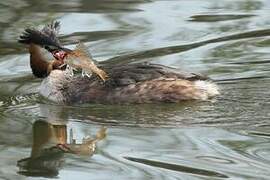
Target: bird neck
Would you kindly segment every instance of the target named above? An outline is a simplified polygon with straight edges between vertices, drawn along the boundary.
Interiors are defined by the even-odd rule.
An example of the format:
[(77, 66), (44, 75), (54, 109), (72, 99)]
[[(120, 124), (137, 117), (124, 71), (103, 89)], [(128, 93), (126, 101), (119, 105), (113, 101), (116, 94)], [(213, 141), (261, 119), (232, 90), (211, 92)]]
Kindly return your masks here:
[(41, 78), (47, 77), (50, 72), (50, 64), (46, 59), (46, 58), (42, 52), (40, 46), (34, 44), (30, 44), (29, 48), (30, 58), (30, 64), (32, 71), (32, 72), (36, 77)]

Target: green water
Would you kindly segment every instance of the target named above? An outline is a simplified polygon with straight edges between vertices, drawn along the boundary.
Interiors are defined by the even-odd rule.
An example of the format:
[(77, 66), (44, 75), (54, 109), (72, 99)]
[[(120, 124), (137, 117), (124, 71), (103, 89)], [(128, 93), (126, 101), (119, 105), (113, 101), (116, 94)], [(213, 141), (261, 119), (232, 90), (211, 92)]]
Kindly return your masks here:
[[(67, 179), (184, 179), (270, 179), (270, 123), (269, 119), (270, 95), (269, 89), (270, 49), (270, 2), (266, 0), (161, 0), (111, 0), (35, 1), (31, 0), (25, 1), (5, 0), (0, 2), (0, 145), (0, 179), (44, 179), (48, 178)], [(214, 100), (205, 102), (186, 102), (182, 104), (131, 105), (100, 105), (66, 106), (58, 105), (43, 99), (37, 94), (41, 80), (32, 77), (29, 62), (29, 57), (26, 47), (17, 43), (17, 38), (25, 27), (33, 26), (40, 27), (54, 19), (61, 20), (61, 42), (72, 49), (78, 40), (86, 43), (94, 58), (105, 63), (121, 64), (136, 62), (154, 62), (208, 75), (218, 83), (222, 95)], [(38, 173), (29, 168), (22, 170), (17, 164), (20, 160), (31, 156), (33, 142), (42, 142), (41, 138), (50, 139), (50, 148), (56, 141), (47, 137), (50, 127), (58, 128), (61, 126), (67, 134), (67, 142), (72, 128), (74, 138), (79, 143), (83, 137), (92, 136), (103, 126), (107, 127), (107, 137), (97, 143), (96, 151), (92, 156), (60, 152), (61, 156), (44, 156), (41, 162), (45, 164), (51, 162), (53, 172)], [(42, 127), (37, 125), (41, 121), (46, 121), (49, 126)], [(34, 132), (40, 132), (34, 136)]]

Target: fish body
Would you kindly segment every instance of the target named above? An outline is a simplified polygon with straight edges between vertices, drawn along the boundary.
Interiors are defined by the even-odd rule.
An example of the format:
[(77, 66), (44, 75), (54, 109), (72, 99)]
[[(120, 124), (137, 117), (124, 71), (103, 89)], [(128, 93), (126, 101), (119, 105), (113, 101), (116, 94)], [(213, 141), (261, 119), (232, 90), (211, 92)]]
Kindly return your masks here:
[(93, 59), (91, 55), (88, 51), (86, 46), (82, 43), (79, 43), (74, 50), (69, 53), (68, 54), (64, 61), (64, 63), (68, 65), (70, 67), (75, 70), (80, 69), (82, 70), (82, 75), (85, 76), (92, 77), (90, 76), (94, 73), (96, 74), (105, 82), (108, 77), (107, 73), (101, 69), (96, 66)]

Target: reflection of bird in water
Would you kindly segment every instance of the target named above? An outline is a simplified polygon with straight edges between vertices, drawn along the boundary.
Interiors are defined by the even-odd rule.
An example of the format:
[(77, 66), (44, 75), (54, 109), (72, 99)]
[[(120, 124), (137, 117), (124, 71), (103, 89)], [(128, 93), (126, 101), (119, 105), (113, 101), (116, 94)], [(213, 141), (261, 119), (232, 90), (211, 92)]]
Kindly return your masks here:
[[(106, 104), (107, 103), (143, 103), (166, 102), (180, 102), (186, 100), (205, 100), (213, 97), (219, 94), (217, 86), (207, 78), (197, 74), (180, 72), (180, 70), (167, 67), (161, 65), (147, 64), (131, 64), (116, 66), (105, 65), (100, 68), (106, 73), (102, 75), (102, 71), (93, 71), (97, 74), (104, 80), (107, 74), (109, 78), (103, 83), (100, 79), (95, 76), (91, 76), (90, 78), (78, 76), (71, 76), (72, 72), (66, 64), (70, 65), (68, 59), (75, 54), (81, 54), (76, 52), (83, 52), (83, 50), (77, 49), (73, 51), (69, 49), (62, 47), (57, 37), (57, 33), (59, 29), (59, 22), (55, 22), (46, 26), (40, 31), (33, 29), (26, 29), (24, 33), (20, 38), (19, 42), (29, 44), (30, 62), (33, 74), (37, 77), (41, 78), (45, 78), (42, 83), (40, 93), (52, 101), (66, 103), (86, 103), (93, 102)], [(54, 60), (48, 62), (42, 51), (42, 47), (48, 50), (53, 55)], [(83, 70), (85, 66), (78, 62)], [(87, 59), (91, 59), (90, 55)], [(79, 55), (77, 59), (81, 58)]]
[(96, 143), (101, 140), (106, 136), (106, 129), (102, 127), (97, 134), (95, 138), (84, 138), (81, 144), (77, 144), (73, 138), (71, 133), (70, 138), (71, 143), (67, 144), (67, 128), (66, 124), (60, 124), (62, 123), (54, 124), (49, 123), (46, 121), (36, 121), (33, 126), (33, 142), (31, 155), (29, 158), (25, 158), (18, 161), (17, 164), (19, 168), (19, 173), (29, 176), (37, 176), (52, 177), (57, 176), (59, 171), (63, 165), (64, 161), (63, 157), (65, 153), (71, 153), (81, 155), (87, 155), (91, 156), (95, 151), (96, 147)]

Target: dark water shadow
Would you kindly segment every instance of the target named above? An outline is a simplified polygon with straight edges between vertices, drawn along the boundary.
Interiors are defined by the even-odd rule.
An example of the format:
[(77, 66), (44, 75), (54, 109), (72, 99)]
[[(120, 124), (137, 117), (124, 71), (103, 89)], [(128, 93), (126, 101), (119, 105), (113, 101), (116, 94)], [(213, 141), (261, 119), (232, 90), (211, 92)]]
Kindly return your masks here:
[(256, 16), (257, 15), (247, 14), (238, 15), (232, 14), (217, 14), (213, 15), (195, 15), (190, 17), (191, 19), (187, 21), (202, 22), (216, 22), (221, 21), (236, 20), (246, 18), (248, 18)]
[(152, 0), (138, 0), (136, 1), (132, 0), (128, 0), (124, 1), (120, 0), (113, 1), (109, 0), (82, 0), (78, 2), (74, 1), (72, 3), (68, 3), (59, 1), (58, 2), (50, 1), (35, 1), (34, 3), (30, 1), (30, 8), (32, 5), (32, 11), (42, 12), (46, 12), (46, 13), (50, 12), (67, 13), (77, 12), (82, 13), (90, 13), (88, 12), (95, 13), (107, 13), (128, 12), (134, 12), (139, 11), (141, 10), (135, 6), (142, 3), (152, 2), (150, 1)]
[(186, 173), (203, 176), (221, 178), (229, 178), (229, 177), (223, 174), (217, 172), (201, 169), (191, 167), (175, 164), (168, 163), (157, 161), (145, 159), (130, 157), (124, 157), (124, 158), (133, 162), (135, 162), (147, 165), (154, 167), (162, 168), (164, 169), (176, 171)]
[(70, 45), (72, 42), (77, 43), (79, 42), (77, 41), (83, 42), (87, 42), (94, 41), (111, 38), (119, 37), (128, 35), (131, 32), (129, 31), (123, 31), (113, 30), (111, 31), (103, 31), (85, 32), (75, 32), (71, 34), (62, 36), (61, 37), (60, 39), (62, 43), (63, 41), (63, 45)]
[(270, 60), (258, 60), (256, 61), (239, 62), (232, 62), (227, 64), (241, 65), (255, 65), (260, 64), (258, 65), (263, 64), (269, 64), (270, 62)]
[(250, 76), (252, 77), (248, 77), (234, 78), (219, 79), (215, 79), (214, 82), (216, 82), (218, 84), (227, 84), (232, 83), (234, 84), (240, 81), (254, 80), (265, 79), (269, 79), (270, 77), (270, 76)]
[(116, 65), (125, 64), (138, 61), (146, 58), (150, 58), (168, 55), (183, 52), (203, 46), (214, 43), (224, 42), (228, 41), (244, 39), (249, 38), (254, 38), (259, 37), (270, 36), (270, 29), (264, 29), (262, 30), (250, 31), (242, 33), (239, 33), (222, 37), (215, 38), (203, 41), (184, 45), (172, 46), (143, 51), (121, 56), (117, 56), (109, 59), (103, 62), (103, 63), (108, 64), (112, 64)]
[(254, 136), (262, 137), (265, 138), (270, 139), (270, 133), (265, 132), (253, 131), (249, 131), (248, 134)]

